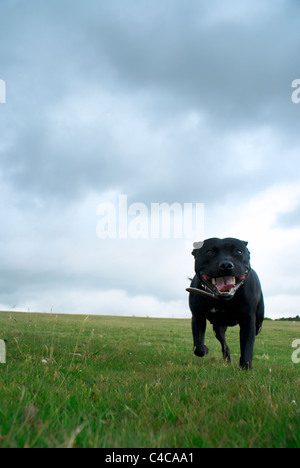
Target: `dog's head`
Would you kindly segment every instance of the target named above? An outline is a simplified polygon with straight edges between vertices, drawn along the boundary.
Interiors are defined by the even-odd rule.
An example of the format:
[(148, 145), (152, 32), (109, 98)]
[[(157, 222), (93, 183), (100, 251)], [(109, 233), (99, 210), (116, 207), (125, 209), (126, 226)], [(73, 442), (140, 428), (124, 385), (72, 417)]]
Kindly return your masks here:
[(215, 238), (211, 238), (201, 242), (195, 242), (192, 254), (195, 258), (195, 271), (198, 278), (208, 286), (210, 290), (219, 294), (233, 292), (246, 277), (250, 268), (250, 254), (247, 248), (248, 243), (234, 238), (227, 238), (223, 239)]

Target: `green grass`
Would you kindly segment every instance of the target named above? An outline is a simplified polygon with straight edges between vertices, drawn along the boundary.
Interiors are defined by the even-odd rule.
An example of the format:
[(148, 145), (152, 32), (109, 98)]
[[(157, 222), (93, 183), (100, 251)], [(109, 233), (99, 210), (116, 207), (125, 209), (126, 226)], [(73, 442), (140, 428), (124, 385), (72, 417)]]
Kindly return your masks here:
[(300, 447), (299, 410), (300, 364), (294, 364), (291, 359), (293, 339), (300, 338), (300, 323), (265, 321), (262, 334), (256, 340), (253, 372), (240, 371), (238, 366), (239, 352), (238, 327), (229, 329), (227, 334), (233, 363), (224, 365), (219, 344), (208, 325), (206, 343), (210, 349), (210, 354), (204, 358), (197, 358), (192, 353), (192, 338), (189, 320), (95, 316), (81, 316), (0, 312), (0, 339), (7, 339), (7, 364), (0, 364), (0, 447), (111, 447), (116, 448), (139, 447), (163, 448), (220, 447)]

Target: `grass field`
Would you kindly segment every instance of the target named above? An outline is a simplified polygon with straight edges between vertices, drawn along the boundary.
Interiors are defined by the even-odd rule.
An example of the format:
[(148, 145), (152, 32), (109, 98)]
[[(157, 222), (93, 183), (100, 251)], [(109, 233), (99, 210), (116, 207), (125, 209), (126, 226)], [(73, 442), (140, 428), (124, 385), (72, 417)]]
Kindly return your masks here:
[(227, 333), (233, 364), (223, 363), (219, 344), (208, 325), (206, 343), (210, 349), (210, 354), (201, 360), (192, 354), (192, 338), (189, 320), (95, 316), (81, 316), (0, 312), (0, 339), (7, 339), (7, 364), (0, 364), (0, 447), (103, 447), (120, 448), (143, 447), (155, 448), (228, 447), (300, 447), (300, 411), (299, 407), (300, 365), (292, 362), (292, 341), (300, 337), (300, 323), (266, 321), (261, 334), (256, 341), (253, 372), (240, 371), (238, 365), (239, 354), (238, 327), (229, 329)]

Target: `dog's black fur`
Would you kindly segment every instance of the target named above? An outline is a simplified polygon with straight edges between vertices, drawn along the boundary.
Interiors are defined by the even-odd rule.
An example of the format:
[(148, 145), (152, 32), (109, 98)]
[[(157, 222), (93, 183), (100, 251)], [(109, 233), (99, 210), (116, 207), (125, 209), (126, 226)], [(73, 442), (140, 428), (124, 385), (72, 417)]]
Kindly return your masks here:
[[(209, 353), (204, 343), (207, 318), (212, 324), (216, 337), (221, 343), (224, 360), (230, 361), (230, 352), (225, 339), (225, 334), (227, 327), (239, 324), (240, 328), (240, 348), (241, 352), (240, 365), (243, 369), (252, 369), (252, 362), (255, 337), (261, 329), (264, 316), (264, 305), (263, 296), (259, 279), (255, 271), (250, 268), (250, 254), (247, 248), (247, 242), (232, 238), (219, 239), (213, 238), (206, 240), (202, 243), (195, 243), (192, 254), (195, 258), (195, 275), (191, 283), (191, 287), (204, 290), (211, 290), (216, 292), (216, 297), (203, 296), (190, 293), (189, 298), (189, 304), (192, 314), (192, 328), (194, 343), (194, 355), (201, 357)], [(232, 282), (236, 281), (237, 285), (241, 284), (231, 299), (224, 294), (219, 294), (219, 289), (228, 279), (232, 278)], [(216, 286), (214, 278), (219, 278)], [(225, 291), (227, 286), (222, 286)]]

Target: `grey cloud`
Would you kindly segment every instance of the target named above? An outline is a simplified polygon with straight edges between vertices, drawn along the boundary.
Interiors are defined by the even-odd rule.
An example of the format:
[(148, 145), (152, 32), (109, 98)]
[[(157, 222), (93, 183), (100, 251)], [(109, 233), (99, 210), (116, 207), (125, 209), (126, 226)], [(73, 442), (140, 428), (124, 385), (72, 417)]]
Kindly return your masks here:
[[(3, 157), (4, 169), (18, 187), (31, 192), (70, 197), (80, 196), (89, 186), (101, 191), (112, 185), (128, 191), (135, 181), (145, 188), (145, 196), (174, 198), (175, 192), (167, 187), (182, 184), (182, 180), (193, 179), (184, 190), (188, 197), (195, 198), (198, 191), (190, 189), (201, 179), (203, 196), (208, 197), (207, 177), (201, 177), (201, 173), (214, 173), (215, 183), (221, 194), (229, 185), (237, 187), (240, 181), (227, 173), (228, 150), (225, 135), (234, 128), (237, 133), (247, 126), (255, 130), (266, 123), (275, 129), (289, 126), (288, 133), (293, 140), (297, 108), (290, 103), (290, 80), (298, 71), (293, 58), (297, 52), (294, 37), (299, 34), (295, 20), (291, 20), (292, 8), (297, 10), (298, 6), (286, 8), (277, 6), (271, 16), (265, 2), (249, 20), (240, 7), (235, 15), (227, 15), (223, 1), (215, 3), (228, 21), (224, 21), (203, 3), (192, 2), (184, 6), (176, 2), (140, 2), (128, 2), (126, 9), (118, 2), (89, 2), (81, 5), (68, 2), (49, 4), (32, 2), (37, 8), (35, 14), (31, 14), (23, 7), (12, 30), (3, 32), (11, 37), (11, 54), (15, 57), (17, 70), (26, 84), (22, 89), (13, 78), (11, 85), (16, 85), (10, 122), (16, 133), (13, 144)], [(125, 110), (114, 108), (111, 114), (116, 119), (109, 118), (109, 101), (106, 122), (101, 114), (90, 108), (90, 102), (82, 102), (81, 97), (89, 94), (90, 89), (128, 97), (133, 103), (128, 116)], [(53, 106), (57, 108), (57, 114), (66, 112), (64, 102), (66, 97), (80, 104), (68, 110), (77, 113), (80, 121), (80, 113), (92, 113), (97, 122), (80, 126), (75, 120), (57, 125), (48, 118)], [(194, 110), (204, 116), (206, 124), (178, 136), (181, 129), (175, 117)], [(117, 125), (125, 126), (135, 113), (141, 116), (148, 128), (142, 136), (136, 133), (141, 129), (134, 125), (128, 124), (128, 141), (119, 141)], [(161, 151), (152, 143), (157, 137), (155, 126), (162, 134)], [(262, 170), (255, 173), (256, 185), (266, 177), (263, 160)], [(200, 162), (201, 170), (190, 173), (190, 167), (198, 167)], [(278, 158), (273, 154), (264, 156), (268, 160)], [(7, 8), (12, 16), (14, 10), (7, 3)], [(9, 71), (12, 65), (10, 59), (7, 66)], [(54, 130), (60, 135), (60, 139), (54, 135)], [(146, 98), (138, 100), (139, 95)], [(249, 183), (254, 186), (250, 176)]]
[(283, 227), (287, 229), (299, 228), (300, 224), (300, 202), (293, 210), (285, 212), (280, 214), (277, 219), (275, 225), (277, 227)]

